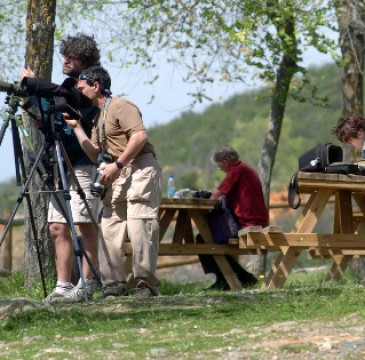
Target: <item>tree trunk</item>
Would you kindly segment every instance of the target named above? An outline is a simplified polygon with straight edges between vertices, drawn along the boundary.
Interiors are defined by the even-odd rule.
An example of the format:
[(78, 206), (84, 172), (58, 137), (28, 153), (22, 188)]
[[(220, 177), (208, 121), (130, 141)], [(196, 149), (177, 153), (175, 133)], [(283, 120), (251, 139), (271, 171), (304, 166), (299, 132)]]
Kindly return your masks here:
[(342, 55), (344, 67), (342, 73), (342, 82), (343, 114), (350, 112), (355, 112), (361, 114), (364, 112), (363, 99), (363, 81), (365, 41), (365, 5), (356, 1), (358, 7), (355, 7), (356, 4), (348, 1), (341, 1), (342, 6), (338, 7), (338, 19), (340, 30), (340, 39), (339, 39)]
[[(54, 247), (49, 235), (47, 221), (48, 197), (38, 192), (44, 184), (36, 173), (32, 177), (29, 186), (29, 198), (31, 206), (30, 207), (26, 198), (24, 199), (25, 211), (25, 282), (26, 286), (31, 286), (33, 280), (39, 280), (40, 276), (40, 265), (42, 266), (44, 273), (54, 276), (55, 272), (54, 255)], [(51, 79), (53, 59), (55, 22), (56, 0), (29, 0), (26, 22), (26, 43), (25, 66), (29, 66), (35, 73), (37, 77), (43, 78), (49, 80)], [(24, 124), (30, 136), (34, 149), (38, 150), (44, 141), (44, 137), (34, 124), (31, 117), (24, 115)], [(29, 155), (33, 150), (24, 142), (24, 158), (27, 175), (31, 167), (29, 160)], [(33, 234), (31, 223), (34, 219), (36, 234)]]
[[(270, 0), (269, 4), (271, 11), (269, 15), (281, 39), (282, 50), (283, 54), (276, 76), (276, 81), (271, 100), (271, 105), (269, 123), (258, 167), (260, 179), (262, 184), (266, 207), (269, 209), (271, 177), (277, 151), (285, 109), (291, 82), (294, 75), (298, 70), (297, 61), (297, 43), (295, 35), (295, 22), (294, 9), (289, 9), (291, 13), (288, 12), (286, 17), (279, 16), (278, 10), (281, 5), (277, 0)], [(266, 269), (266, 255), (253, 255), (251, 260), (247, 265), (248, 269), (257, 276), (265, 273)]]
[[(266, 207), (269, 208), (270, 189), (271, 177), (277, 151), (285, 109), (287, 99), (291, 81), (297, 69), (296, 63), (292, 56), (284, 55), (277, 73), (276, 84), (272, 97), (269, 124), (262, 151), (260, 162), (258, 166), (260, 179), (262, 183)], [(248, 262), (247, 265), (248, 270), (257, 276), (265, 273), (266, 269), (266, 256), (258, 255), (253, 255)]]

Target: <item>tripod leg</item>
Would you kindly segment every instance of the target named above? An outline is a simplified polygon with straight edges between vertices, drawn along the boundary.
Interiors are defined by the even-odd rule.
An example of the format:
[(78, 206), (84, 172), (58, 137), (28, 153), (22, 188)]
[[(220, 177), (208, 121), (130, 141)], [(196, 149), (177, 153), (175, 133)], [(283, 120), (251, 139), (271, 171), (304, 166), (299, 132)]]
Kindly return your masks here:
[[(97, 232), (99, 232), (99, 227), (87, 202), (85, 193), (82, 188), (78, 179), (75, 174), (71, 163), (63, 145), (61, 141), (59, 144), (62, 153), (63, 159), (69, 171), (73, 181), (76, 186), (78, 194), (82, 200), (93, 223)], [(81, 251), (87, 262), (90, 268), (93, 273), (94, 277), (101, 287), (101, 280), (99, 275), (96, 270), (93, 266), (85, 250), (80, 237), (80, 241), (79, 243)]]
[[(39, 265), (42, 284), (44, 295), (46, 298), (47, 293), (42, 265), (40, 255), (39, 245), (37, 239), (36, 231), (32, 209), (32, 208), (28, 191), (29, 185), (34, 173), (36, 170), (45, 146), (42, 146), (39, 152), (27, 179), (25, 182), (23, 190), (17, 199), (17, 202), (10, 216), (7, 224), (3, 232), (2, 237), (0, 241), (0, 248), (10, 228), (19, 207), (22, 202), (24, 197), (26, 198), (30, 214), (32, 232), (34, 239), (36, 242), (36, 249)], [(18, 139), (13, 145), (18, 147), (15, 150), (17, 156), (21, 150), (20, 141), (18, 132)], [(23, 175), (25, 174), (25, 169), (23, 159), (22, 157), (18, 157), (22, 159), (21, 163), (22, 167)]]

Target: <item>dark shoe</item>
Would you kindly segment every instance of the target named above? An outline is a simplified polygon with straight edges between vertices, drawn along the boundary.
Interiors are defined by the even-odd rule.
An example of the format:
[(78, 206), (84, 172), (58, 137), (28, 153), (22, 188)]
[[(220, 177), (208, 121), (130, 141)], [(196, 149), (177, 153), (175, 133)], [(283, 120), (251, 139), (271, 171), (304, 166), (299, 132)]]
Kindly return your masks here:
[(249, 273), (250, 276), (240, 277), (239, 278), (240, 281), (243, 287), (246, 288), (252, 287), (258, 283), (258, 279), (253, 275)]
[(214, 284), (210, 286), (207, 290), (216, 290), (225, 291), (230, 290), (230, 288), (229, 286), (225, 281), (217, 280)]
[(157, 294), (153, 292), (153, 291), (148, 285), (145, 281), (141, 280), (137, 283), (137, 285), (133, 292), (133, 296), (138, 297), (148, 297), (157, 296)]
[(104, 298), (114, 296), (114, 297), (121, 296), (128, 296), (126, 289), (126, 284), (122, 283), (120, 283), (118, 284), (108, 285), (104, 287), (103, 288), (103, 296)]

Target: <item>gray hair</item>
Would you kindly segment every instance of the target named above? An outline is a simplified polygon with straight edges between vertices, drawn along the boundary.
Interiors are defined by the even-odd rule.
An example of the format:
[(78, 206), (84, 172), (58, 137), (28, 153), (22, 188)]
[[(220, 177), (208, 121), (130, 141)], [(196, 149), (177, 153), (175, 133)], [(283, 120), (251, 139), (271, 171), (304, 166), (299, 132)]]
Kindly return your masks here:
[(215, 164), (221, 162), (225, 160), (230, 161), (235, 161), (239, 159), (239, 156), (237, 152), (234, 148), (229, 145), (224, 145), (220, 147), (213, 153), (212, 160)]

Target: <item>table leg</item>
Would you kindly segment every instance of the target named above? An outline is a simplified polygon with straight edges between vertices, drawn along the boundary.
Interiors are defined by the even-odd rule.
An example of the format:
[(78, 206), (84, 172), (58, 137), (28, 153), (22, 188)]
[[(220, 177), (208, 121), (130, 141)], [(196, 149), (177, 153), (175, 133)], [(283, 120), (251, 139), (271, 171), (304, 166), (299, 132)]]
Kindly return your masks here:
[(191, 221), (189, 216), (186, 210), (180, 210), (177, 217), (176, 222), (175, 230), (174, 231), (172, 243), (177, 243), (181, 244), (185, 235), (185, 230), (189, 227), (191, 227)]
[(356, 202), (362, 213), (362, 217), (357, 225), (357, 227), (355, 230), (356, 233), (361, 234), (365, 233), (365, 218), (364, 220), (365, 214), (365, 197), (363, 193), (354, 193), (352, 194)]
[[(269, 273), (267, 278), (262, 286), (262, 288), (274, 289), (283, 287), (299, 256), (302, 250), (285, 247), (283, 247)], [(312, 232), (327, 203), (333, 192), (332, 190), (324, 189), (312, 194), (302, 212), (302, 214), (298, 219), (294, 227), (292, 232)]]
[(317, 192), (312, 194), (308, 203), (306, 207), (304, 208), (302, 217), (299, 218), (294, 227), (292, 232), (308, 233), (312, 232), (320, 217), (329, 199), (333, 193), (333, 190), (329, 189), (322, 189)]
[(160, 242), (164, 236), (175, 214), (176, 210), (177, 209), (168, 209), (161, 213), (160, 212), (159, 225), (159, 236)]
[(286, 248), (286, 251), (280, 255), (281, 261), (276, 265), (277, 267), (276, 271), (272, 275), (269, 282), (264, 284), (262, 287), (264, 289), (278, 289), (283, 287), (293, 268), (302, 250), (297, 248)]
[[(349, 190), (339, 190), (336, 194), (335, 200), (334, 227), (334, 233), (354, 233), (352, 212), (351, 191)], [(349, 263), (353, 256), (332, 255), (333, 262), (331, 267), (329, 271), (326, 276), (325, 280), (328, 281), (339, 280), (343, 275)]]
[(354, 233), (353, 226), (352, 204), (351, 199), (351, 191), (347, 190), (340, 190), (339, 193), (339, 200), (340, 206), (339, 204), (340, 215), (341, 229), (341, 233)]
[(349, 256), (333, 255), (332, 257), (333, 259), (333, 263), (331, 268), (327, 274), (325, 278), (325, 281), (333, 281), (338, 280), (343, 276), (346, 269), (350, 261), (353, 257), (354, 256)]
[(283, 261), (284, 255), (286, 252), (287, 248), (282, 248), (275, 262), (272, 266), (270, 271), (267, 276), (261, 288), (264, 289), (268, 288), (269, 285), (271, 281), (275, 275), (279, 268), (281, 262)]
[[(243, 288), (235, 273), (224, 255), (213, 255), (214, 260), (216, 261), (217, 265), (225, 278), (228, 284), (232, 290), (239, 290)], [(197, 226), (198, 230), (206, 243), (213, 243), (212, 235), (208, 224), (205, 218), (201, 214), (201, 213), (195, 210), (188, 210), (191, 218)]]
[(232, 290), (241, 290), (242, 286), (240, 282), (237, 277), (236, 273), (232, 270), (232, 268), (224, 255), (213, 255), (213, 257), (221, 271), (225, 279)]

